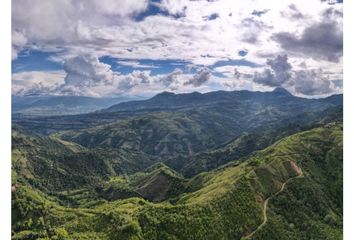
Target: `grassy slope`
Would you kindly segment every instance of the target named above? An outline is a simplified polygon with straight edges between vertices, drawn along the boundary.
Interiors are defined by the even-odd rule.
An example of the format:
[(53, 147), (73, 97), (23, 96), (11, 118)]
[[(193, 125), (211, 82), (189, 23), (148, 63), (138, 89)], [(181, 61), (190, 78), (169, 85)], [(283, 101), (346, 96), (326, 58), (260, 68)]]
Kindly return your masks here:
[(157, 163), (143, 171), (130, 175), (113, 177), (102, 185), (101, 188), (96, 190), (99, 194), (99, 195), (108, 200), (114, 200), (123, 199), (131, 197), (142, 197), (151, 201), (158, 202), (176, 197), (184, 191), (187, 180), (185, 179), (176, 172), (161, 163)]
[[(262, 202), (267, 198), (279, 190), (283, 182), (296, 174), (290, 163), (292, 162), (301, 168), (304, 173), (304, 178), (293, 180), (282, 193), (278, 195), (269, 203), (268, 222), (261, 230), (254, 235), (254, 239), (282, 239), (286, 237), (292, 239), (341, 239), (342, 210), (341, 203), (342, 185), (342, 160), (341, 156), (342, 146), (342, 126), (338, 124), (334, 126), (319, 128), (293, 135), (279, 141), (275, 144), (259, 152), (241, 164), (237, 163), (211, 172), (198, 175), (189, 181), (186, 192), (175, 199), (176, 205), (167, 202), (157, 203), (151, 203), (139, 198), (133, 198), (104, 203), (91, 209), (74, 209), (57, 206), (55, 202), (47, 203), (49, 211), (45, 213), (34, 208), (27, 211), (31, 214), (21, 212), (16, 204), (21, 201), (30, 202), (35, 206), (41, 206), (43, 199), (37, 203), (33, 200), (34, 196), (26, 193), (27, 186), (14, 193), (15, 214), (19, 214), (23, 220), (17, 228), (17, 232), (36, 229), (45, 236), (62, 235), (63, 240), (67, 234), (70, 239), (238, 239), (257, 228), (262, 221)], [(45, 221), (50, 220), (51, 230), (45, 229), (48, 225), (40, 227), (27, 226), (29, 221), (28, 216), (37, 211), (37, 217), (31, 220), (33, 222), (43, 216)], [(66, 218), (64, 223), (61, 218)]]

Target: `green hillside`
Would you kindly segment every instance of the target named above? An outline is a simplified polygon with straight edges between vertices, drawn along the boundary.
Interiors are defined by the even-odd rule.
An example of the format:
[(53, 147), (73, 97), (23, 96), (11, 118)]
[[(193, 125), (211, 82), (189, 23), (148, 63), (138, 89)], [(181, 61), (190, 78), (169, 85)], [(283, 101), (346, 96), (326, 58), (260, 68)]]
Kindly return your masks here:
[[(186, 112), (162, 112), (145, 114), (141, 116), (133, 117), (113, 123), (83, 130), (66, 132), (57, 135), (61, 138), (78, 143), (82, 145), (90, 148), (98, 146), (105, 148), (124, 149), (131, 149), (138, 150), (153, 155), (168, 156), (178, 154), (187, 154), (191, 155), (196, 152), (202, 151), (220, 144), (241, 132), (236, 124), (233, 128), (231, 121), (228, 126), (220, 124), (225, 120), (225, 116), (220, 113), (193, 111)], [(225, 133), (225, 126), (231, 130)]]
[[(227, 139), (227, 142), (237, 137), (234, 133), (248, 132), (266, 128), (270, 129), (291, 123), (298, 123), (302, 124), (310, 122), (329, 109), (343, 106), (343, 95), (335, 95), (320, 99), (308, 99), (293, 96), (284, 89), (282, 91), (264, 92), (238, 91), (219, 91), (202, 94), (197, 92), (184, 94), (162, 93), (150, 99), (139, 101), (133, 101), (119, 104), (102, 111), (85, 114), (61, 116), (45, 116), (35, 117), (13, 114), (12, 122), (34, 133), (48, 135), (65, 130), (74, 131), (71, 135), (77, 136), (82, 129), (91, 129), (112, 123), (117, 126), (117, 121), (136, 117), (131, 120), (132, 132), (140, 137), (136, 141), (145, 136), (139, 135), (144, 130), (133, 124), (135, 119), (135, 124), (140, 121), (157, 129), (174, 124), (174, 129), (179, 131), (164, 132), (183, 137), (179, 133), (191, 126), (202, 129), (206, 132), (211, 131), (217, 134), (222, 126), (223, 134), (208, 140), (212, 142), (219, 141), (220, 136)], [(100, 144), (103, 139), (89, 135), (89, 137), (94, 139)], [(163, 126), (156, 126), (155, 121), (162, 121)], [(186, 147), (183, 151), (188, 152)], [(87, 140), (81, 139), (84, 143)], [(146, 119), (149, 115), (151, 119)], [(152, 133), (144, 132), (148, 135)], [(208, 134), (213, 137), (212, 133)]]
[(146, 113), (121, 119), (114, 122), (84, 129), (65, 131), (57, 133), (53, 136), (69, 141), (75, 142), (89, 148), (101, 147), (107, 149), (126, 149), (140, 151), (150, 155), (166, 157), (181, 155), (190, 156), (194, 154), (216, 148), (241, 136), (247, 132), (251, 134), (264, 134), (266, 143), (259, 142), (253, 150), (260, 149), (269, 145), (273, 140), (270, 138), (280, 134), (280, 132), (267, 134), (267, 131), (288, 128), (292, 126), (296, 128), (299, 126), (310, 125), (321, 120), (323, 117), (328, 115), (328, 107), (324, 110), (320, 108), (316, 111), (310, 112), (303, 106), (299, 112), (296, 108), (284, 108), (284, 106), (276, 106), (254, 102), (251, 102), (240, 105), (232, 103), (220, 105), (215, 105), (186, 110), (170, 111), (163, 111)]
[(281, 127), (273, 129), (269, 129), (252, 133), (243, 133), (238, 137), (215, 149), (203, 152), (201, 152), (191, 156), (184, 156), (180, 155), (176, 157), (166, 158), (164, 163), (181, 173), (187, 177), (191, 177), (202, 172), (206, 172), (228, 163), (229, 162), (237, 160), (242, 161), (247, 156), (251, 154), (255, 151), (260, 150), (270, 145), (283, 137), (311, 128), (316, 127), (317, 123), (307, 125), (289, 124), (285, 127)]
[(111, 176), (115, 176), (118, 174), (124, 174), (137, 172), (149, 166), (154, 162), (153, 158), (140, 152), (124, 150), (109, 150), (97, 149), (91, 150), (74, 143), (65, 141), (54, 137), (47, 137), (27, 134), (15, 126), (12, 132), (12, 165), (13, 175), (18, 177), (20, 181), (25, 181), (40, 189), (47, 191), (60, 191), (69, 188), (75, 188), (88, 185), (95, 185), (99, 182), (107, 179)]
[[(14, 239), (239, 239), (243, 238), (264, 239), (342, 239), (342, 124), (332, 123), (321, 127), (302, 132), (283, 138), (272, 145), (249, 156), (241, 162), (237, 161), (212, 171), (199, 174), (188, 180), (182, 178), (179, 174), (160, 164), (140, 173), (122, 175), (116, 172), (119, 178), (113, 176), (103, 179), (103, 191), (113, 182), (123, 185), (145, 196), (146, 200), (139, 196), (118, 200), (104, 200), (100, 203), (90, 206), (65, 206), (59, 201), (57, 196), (39, 190), (29, 181), (23, 181), (22, 178), (28, 179), (33, 172), (30, 167), (14, 168), (14, 182), (16, 182), (16, 190), (13, 194), (13, 224)], [(156, 197), (154, 184), (160, 187), (169, 186), (161, 192), (169, 193), (155, 199), (150, 198), (150, 194)], [(82, 151), (80, 145), (64, 146), (62, 151)], [(62, 144), (59, 140), (55, 140), (57, 144)], [(73, 193), (62, 193), (68, 196)], [(267, 209), (263, 208), (268, 201)]]

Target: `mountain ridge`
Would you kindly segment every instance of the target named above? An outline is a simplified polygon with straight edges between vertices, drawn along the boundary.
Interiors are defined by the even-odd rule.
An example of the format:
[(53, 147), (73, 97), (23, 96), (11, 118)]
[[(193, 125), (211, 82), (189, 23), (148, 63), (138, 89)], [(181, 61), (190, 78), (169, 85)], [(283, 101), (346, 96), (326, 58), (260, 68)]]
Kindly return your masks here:
[(260, 102), (279, 101), (289, 101), (297, 99), (299, 101), (307, 102), (316, 101), (329, 101), (329, 99), (339, 99), (336, 101), (343, 101), (343, 94), (338, 94), (323, 98), (316, 99), (312, 98), (303, 98), (295, 96), (283, 88), (277, 88), (269, 92), (263, 92), (257, 91), (255, 92), (246, 90), (236, 91), (215, 91), (204, 93), (195, 92), (178, 94), (170, 92), (162, 92), (149, 99), (119, 103), (101, 111), (102, 112), (112, 112), (145, 110), (146, 111), (155, 109), (168, 110), (198, 107), (199, 106), (204, 106), (212, 104), (221, 104), (227, 102), (247, 101), (251, 100)]

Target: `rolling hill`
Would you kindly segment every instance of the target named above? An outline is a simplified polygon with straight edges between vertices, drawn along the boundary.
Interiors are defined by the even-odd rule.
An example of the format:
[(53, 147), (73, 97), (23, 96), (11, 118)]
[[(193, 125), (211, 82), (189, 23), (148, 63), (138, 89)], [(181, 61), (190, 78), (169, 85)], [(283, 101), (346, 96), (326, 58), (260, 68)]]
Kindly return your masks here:
[(119, 151), (110, 151), (95, 149), (94, 151), (71, 142), (67, 142), (53, 137), (40, 136), (28, 134), (18, 127), (14, 126), (12, 133), (12, 167), (14, 176), (19, 175), (23, 181), (27, 182), (47, 192), (60, 191), (69, 188), (75, 188), (87, 185), (93, 185), (110, 177), (119, 174), (133, 173), (141, 170), (153, 164), (154, 159), (140, 152), (129, 151), (125, 150)]
[[(331, 123), (323, 126), (289, 136), (258, 152), (241, 162), (236, 162), (209, 172), (197, 175), (184, 183), (185, 189), (171, 202), (152, 203), (140, 197), (105, 202), (89, 208), (72, 208), (61, 206), (55, 198), (49, 196), (30, 185), (19, 182), (16, 190), (13, 194), (13, 209), (14, 219), (13, 228), (15, 232), (14, 239), (36, 239), (40, 238), (83, 239), (237, 239), (245, 238), (258, 239), (282, 239), (285, 235), (289, 239), (342, 239), (342, 125), (338, 123)], [(145, 177), (137, 177), (148, 187), (158, 178), (162, 165), (149, 170)], [(172, 176), (180, 178), (171, 171)]]

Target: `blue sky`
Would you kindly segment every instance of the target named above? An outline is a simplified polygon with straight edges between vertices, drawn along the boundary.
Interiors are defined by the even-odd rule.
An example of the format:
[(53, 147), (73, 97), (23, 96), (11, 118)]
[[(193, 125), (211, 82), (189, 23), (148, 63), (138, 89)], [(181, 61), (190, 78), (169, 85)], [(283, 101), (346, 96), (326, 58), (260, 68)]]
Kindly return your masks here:
[[(130, 73), (136, 69), (147, 69), (151, 70), (153, 74), (158, 74), (167, 73), (173, 71), (176, 67), (185, 68), (191, 62), (186, 62), (182, 60), (162, 60), (140, 59), (129, 59), (117, 58), (109, 56), (101, 56), (99, 58), (100, 62), (110, 65), (113, 71), (120, 72), (124, 74)], [(12, 72), (15, 73), (26, 71), (44, 71), (63, 70), (63, 63), (61, 62), (51, 60), (51, 58), (55, 57), (59, 54), (51, 52), (46, 52), (35, 50), (24, 50), (19, 53), (17, 58), (12, 62)], [(126, 62), (127, 64), (131, 64), (136, 62), (140, 64), (134, 67), (134, 65), (130, 66), (118, 62)]]
[(247, 1), (221, 0), (217, 1), (161, 0), (133, 0), (129, 1), (99, 0), (88, 1), (80, 0), (63, 2), (59, 0), (45, 2), (38, 0), (25, 0), (20, 3), (14, 1), (12, 11), (12, 51), (13, 55), (12, 68), (12, 91), (14, 95), (23, 95), (27, 94), (105, 96), (147, 94), (152, 95), (162, 91), (187, 92), (196, 91), (205, 92), (217, 89), (232, 90), (252, 90), (269, 91), (276, 87), (284, 87), (294, 94), (301, 96), (328, 95), (342, 92), (342, 53), (343, 49), (342, 22), (343, 4), (339, 1), (312, 1), (298, 0), (277, 2), (271, 1)]
[[(191, 62), (177, 59), (163, 59), (159, 60), (145, 59), (127, 59), (108, 56), (101, 56), (99, 59), (101, 63), (109, 64), (113, 71), (125, 74), (130, 73), (137, 69), (142, 70), (150, 70), (152, 74), (166, 74), (171, 72), (178, 67), (187, 73), (196, 73), (197, 68), (203, 67), (203, 65), (196, 65)], [(12, 61), (12, 73), (16, 73), (26, 71), (48, 71), (63, 70), (63, 64), (64, 63), (52, 60), (54, 58), (58, 56), (58, 52), (48, 52), (37, 50), (26, 49), (19, 52), (17, 58)], [(224, 66), (243, 66), (256, 67), (261, 65), (242, 58), (247, 55), (247, 51), (241, 50), (238, 52), (239, 57), (238, 59), (222, 60), (216, 62), (209, 67), (212, 69)], [(209, 57), (207, 54), (203, 57)]]
[(12, 73), (16, 73), (26, 71), (42, 71), (61, 70), (63, 65), (59, 62), (55, 62), (48, 59), (52, 56), (56, 54), (55, 53), (33, 50), (26, 49), (19, 52), (18, 57), (14, 60), (12, 62)]

